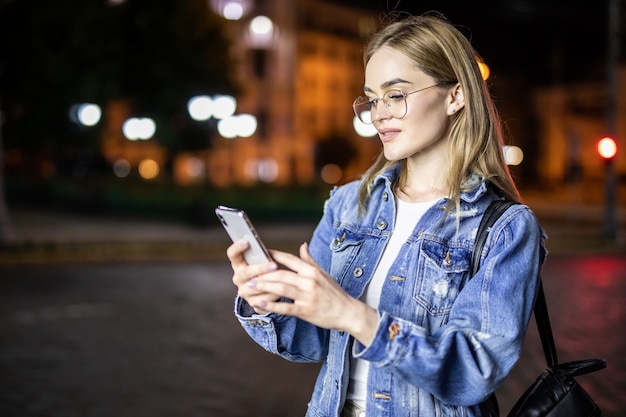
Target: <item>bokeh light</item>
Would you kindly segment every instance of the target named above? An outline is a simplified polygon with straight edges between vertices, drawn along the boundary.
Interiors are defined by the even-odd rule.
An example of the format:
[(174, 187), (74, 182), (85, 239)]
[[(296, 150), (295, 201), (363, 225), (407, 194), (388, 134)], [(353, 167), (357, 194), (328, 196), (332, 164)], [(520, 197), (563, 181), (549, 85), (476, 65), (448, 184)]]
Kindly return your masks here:
[(343, 174), (340, 166), (331, 163), (324, 166), (321, 170), (320, 174), (323, 181), (328, 184), (334, 184), (338, 183), (341, 179)]
[(149, 180), (156, 178), (159, 174), (160, 168), (159, 164), (155, 161), (151, 159), (145, 159), (140, 162), (139, 167), (139, 173), (142, 178)]
[(128, 176), (130, 174), (131, 170), (131, 166), (129, 162), (127, 160), (123, 159), (118, 159), (120, 160), (115, 161), (113, 165), (113, 171), (115, 176), (119, 178), (124, 178)]
[(156, 131), (156, 125), (154, 121), (150, 118), (129, 118), (124, 122), (122, 127), (122, 131), (124, 135), (127, 139), (132, 141), (137, 140), (147, 140), (153, 137)]
[(247, 160), (244, 167), (247, 177), (254, 180), (259, 180), (266, 183), (274, 182), (278, 178), (279, 170), (279, 166), (275, 159), (271, 158), (253, 158)]
[(211, 118), (213, 114), (214, 104), (213, 100), (208, 96), (202, 95), (193, 97), (189, 100), (187, 106), (188, 112), (192, 119), (196, 121), (205, 121)]
[[(376, 135), (377, 131), (373, 124), (366, 124), (362, 122), (358, 117), (354, 116), (353, 122), (353, 126), (357, 134), (362, 137), (371, 137)], [(362, 114), (362, 117), (370, 119), (369, 118), (370, 115), (369, 112)]]
[(235, 98), (231, 96), (227, 95), (220, 95), (213, 98), (213, 116), (217, 119), (222, 119), (227, 118), (231, 116), (235, 113), (237, 104)]
[(205, 168), (205, 164), (200, 158), (194, 157), (190, 157), (186, 162), (185, 166), (186, 172), (190, 177), (194, 178), (198, 178), (203, 176)]
[(503, 148), (504, 158), (507, 165), (517, 166), (523, 161), (524, 155), (522, 149), (516, 146), (504, 146)]
[(239, 2), (235, 1), (228, 1), (224, 6), (222, 13), (224, 18), (228, 20), (237, 20), (241, 19), (244, 13), (243, 5)]
[(77, 111), (77, 118), (79, 123), (85, 126), (94, 126), (100, 121), (102, 114), (101, 108), (97, 104), (89, 103), (84, 103), (79, 105)]
[(256, 132), (257, 128), (257, 118), (250, 114), (241, 114), (236, 116), (237, 122), (237, 135), (241, 137), (250, 137)]
[(250, 23), (250, 30), (253, 35), (264, 37), (271, 36), (274, 30), (274, 26), (272, 20), (265, 16), (255, 16)]

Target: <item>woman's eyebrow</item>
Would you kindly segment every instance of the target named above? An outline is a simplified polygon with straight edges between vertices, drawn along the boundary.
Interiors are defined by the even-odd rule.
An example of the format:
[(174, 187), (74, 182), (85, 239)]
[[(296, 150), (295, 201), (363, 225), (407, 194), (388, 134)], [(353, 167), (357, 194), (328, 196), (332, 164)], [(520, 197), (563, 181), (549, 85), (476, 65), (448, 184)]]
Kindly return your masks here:
[[(385, 82), (380, 85), (381, 89), (386, 89), (390, 87), (394, 86), (398, 84), (410, 84), (410, 82), (403, 79), (397, 78), (393, 79)], [(373, 92), (368, 86), (364, 87), (364, 92)]]

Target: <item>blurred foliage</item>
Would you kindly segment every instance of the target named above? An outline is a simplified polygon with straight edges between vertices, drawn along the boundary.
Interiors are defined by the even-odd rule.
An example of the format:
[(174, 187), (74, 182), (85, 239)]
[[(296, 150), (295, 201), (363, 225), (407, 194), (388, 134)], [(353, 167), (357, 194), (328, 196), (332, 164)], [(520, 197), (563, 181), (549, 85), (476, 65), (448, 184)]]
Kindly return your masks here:
[(314, 152), (314, 156), (316, 171), (319, 172), (326, 164), (335, 164), (341, 167), (347, 167), (354, 159), (358, 152), (357, 148), (351, 141), (347, 139), (347, 135), (336, 133), (317, 140)]
[(222, 20), (212, 13), (205, 0), (129, 0), (118, 5), (102, 0), (58, 0), (54, 1), (20, 0), (0, 3), (0, 96), (5, 119), (4, 134), (5, 146), (27, 150), (93, 147), (99, 137), (98, 128), (85, 129), (72, 124), (67, 115), (72, 103), (97, 102), (103, 109), (108, 101), (120, 99), (130, 100), (137, 115), (152, 117), (157, 122), (161, 144), (173, 150), (185, 148), (184, 132), (187, 100), (195, 94), (234, 93), (234, 87), (228, 76), (227, 41), (222, 29)]
[(317, 221), (321, 217), (324, 200), (328, 197), (330, 186), (317, 184), (307, 186), (277, 187), (269, 184), (246, 187), (215, 188), (204, 184), (185, 187), (181, 187), (165, 178), (152, 182), (147, 182), (138, 178), (121, 179), (110, 176), (92, 176), (79, 179), (57, 178), (47, 183), (24, 177), (11, 177), (6, 180), (7, 198), (13, 206), (45, 206), (48, 210), (56, 209), (87, 214), (104, 214), (125, 217), (134, 217), (178, 220), (202, 226), (215, 224), (217, 220), (213, 210), (219, 205), (223, 205), (245, 209), (250, 216), (259, 221), (293, 220), (302, 221)]

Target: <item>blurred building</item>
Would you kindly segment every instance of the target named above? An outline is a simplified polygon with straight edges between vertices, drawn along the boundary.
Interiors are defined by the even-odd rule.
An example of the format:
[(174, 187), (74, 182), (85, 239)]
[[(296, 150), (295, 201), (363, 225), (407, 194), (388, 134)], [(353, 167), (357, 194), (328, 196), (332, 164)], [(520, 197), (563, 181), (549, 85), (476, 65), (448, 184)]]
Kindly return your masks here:
[[(148, 159), (163, 167), (170, 160), (175, 181), (182, 185), (204, 182), (220, 187), (266, 183), (278, 185), (304, 185), (322, 181), (333, 184), (356, 178), (370, 165), (381, 148), (377, 138), (359, 136), (354, 125), (354, 116), (351, 105), (355, 97), (362, 94), (364, 75), (362, 51), (368, 37), (379, 25), (379, 13), (368, 9), (339, 5), (330, 0), (209, 0), (210, 7), (222, 17), (231, 43), (231, 51), (210, 51), (216, 54), (228, 53), (236, 64), (231, 75), (241, 90), (237, 98), (237, 112), (255, 115), (258, 124), (255, 133), (249, 137), (227, 138), (219, 135), (213, 120), (212, 129), (207, 131), (207, 142), (211, 144), (206, 150), (170, 155), (153, 141), (127, 142), (121, 135), (121, 125), (130, 112), (125, 103), (114, 103), (107, 110), (109, 123), (104, 132), (103, 152), (112, 165), (122, 154), (133, 168)], [(596, 142), (606, 133), (607, 85), (597, 82), (554, 86), (533, 92), (533, 103), (519, 103), (519, 96), (511, 86), (518, 84), (502, 73), (497, 82), (505, 94), (498, 104), (519, 120), (522, 111), (534, 108), (533, 125), (521, 118), (519, 132), (514, 137), (531, 156), (520, 170), (524, 177), (532, 177), (532, 182), (557, 187), (566, 182), (599, 181), (605, 176), (604, 162), (595, 151)], [(619, 151), (615, 161), (617, 176), (626, 176), (626, 156)], [(618, 121), (618, 132), (624, 132), (625, 114)], [(626, 82), (626, 67), (620, 73), (620, 86)], [(623, 95), (619, 94), (618, 109), (625, 109)]]
[[(243, 5), (243, 14), (240, 19), (225, 22), (232, 41), (231, 53), (238, 66), (234, 70), (235, 80), (243, 91), (238, 98), (238, 112), (254, 114), (258, 121), (257, 131), (252, 137), (231, 139), (215, 138), (208, 160), (208, 177), (214, 185), (221, 186), (266, 182), (278, 185), (295, 184), (309, 184), (320, 179), (323, 171), (325, 182), (339, 182), (358, 174), (371, 163), (380, 146), (377, 139), (359, 137), (353, 126), (352, 100), (362, 93), (364, 77), (362, 49), (368, 35), (376, 25), (376, 16), (366, 11), (337, 5), (330, 1), (312, 0), (274, 0), (261, 2), (234, 2)], [(260, 16), (270, 19), (269, 31), (260, 31), (253, 26)], [(211, 2), (217, 13), (224, 14), (228, 4), (233, 2), (218, 0)], [(349, 155), (336, 155), (347, 150), (351, 151)]]
[[(607, 135), (607, 87), (606, 83), (596, 81), (571, 85), (555, 85), (548, 88), (537, 90), (534, 95), (536, 112), (539, 123), (538, 139), (539, 145), (539, 176), (543, 183), (549, 185), (560, 185), (564, 183), (583, 182), (600, 182), (605, 174), (605, 161), (597, 154), (596, 147), (599, 140)], [(624, 94), (617, 93), (617, 136), (626, 132), (626, 101)], [(623, 140), (615, 138), (618, 142), (618, 151), (614, 161), (615, 169), (618, 178), (626, 178), (626, 155), (619, 146), (624, 144)], [(618, 90), (626, 92), (626, 67), (621, 67), (618, 73)]]

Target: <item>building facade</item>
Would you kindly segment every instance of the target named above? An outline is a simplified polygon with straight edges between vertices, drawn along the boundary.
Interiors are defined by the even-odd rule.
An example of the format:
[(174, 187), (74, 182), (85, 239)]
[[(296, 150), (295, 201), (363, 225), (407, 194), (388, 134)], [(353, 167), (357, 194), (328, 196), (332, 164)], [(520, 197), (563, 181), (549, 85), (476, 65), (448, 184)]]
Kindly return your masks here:
[[(232, 139), (217, 138), (209, 156), (208, 177), (215, 186), (249, 185), (259, 182), (266, 182), (278, 185), (309, 184), (323, 179), (327, 182), (336, 183), (353, 178), (366, 169), (380, 149), (379, 140), (359, 136), (353, 126), (352, 100), (362, 93), (364, 77), (362, 49), (367, 37), (376, 26), (376, 16), (366, 11), (336, 5), (331, 1), (311, 0), (276, 0), (253, 6), (247, 18), (230, 22), (233, 60), (238, 63), (234, 77), (241, 90), (238, 100), (238, 111), (255, 115), (258, 120), (258, 129), (252, 137)], [(273, 33), (262, 41), (249, 34), (249, 25), (256, 15), (268, 16), (273, 24)], [(322, 171), (327, 164), (331, 168), (322, 179)], [(333, 150), (338, 163), (334, 163)]]

